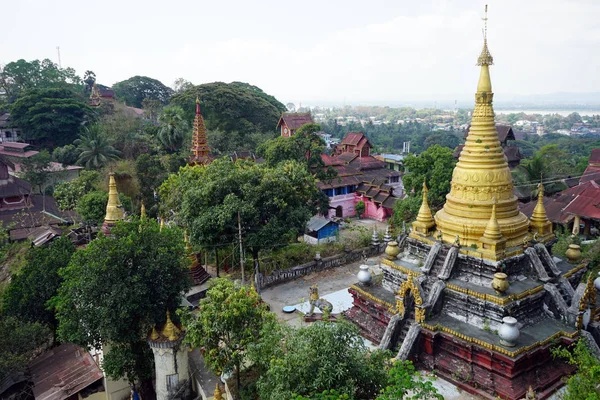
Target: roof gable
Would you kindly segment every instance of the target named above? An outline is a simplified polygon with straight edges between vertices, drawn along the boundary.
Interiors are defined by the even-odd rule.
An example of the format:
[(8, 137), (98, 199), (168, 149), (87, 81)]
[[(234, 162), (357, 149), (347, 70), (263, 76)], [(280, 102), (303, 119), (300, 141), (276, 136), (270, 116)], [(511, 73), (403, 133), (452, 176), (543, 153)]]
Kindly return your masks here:
[(277, 128), (281, 126), (282, 122), (286, 122), (285, 123), (289, 129), (297, 129), (306, 124), (314, 123), (310, 114), (311, 113), (283, 113), (278, 123)]

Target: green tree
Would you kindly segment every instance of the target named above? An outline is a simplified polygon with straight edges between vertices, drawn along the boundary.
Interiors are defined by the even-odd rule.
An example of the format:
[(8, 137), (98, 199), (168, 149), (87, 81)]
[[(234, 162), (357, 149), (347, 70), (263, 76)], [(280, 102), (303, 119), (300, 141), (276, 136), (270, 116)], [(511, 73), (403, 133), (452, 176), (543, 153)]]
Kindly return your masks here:
[(409, 222), (415, 220), (422, 202), (422, 197), (418, 197), (413, 195), (410, 195), (403, 199), (397, 200), (393, 207), (392, 224), (397, 231), (402, 227), (403, 223)]
[(100, 180), (100, 174), (96, 171), (89, 171), (83, 170), (77, 178), (71, 181), (59, 182), (55, 187), (53, 195), (58, 205), (61, 210), (74, 210), (76, 209), (81, 198), (88, 193), (98, 187)]
[(295, 241), (303, 231), (310, 217), (320, 211), (327, 210), (328, 198), (316, 187), (314, 179), (302, 164), (290, 161), (271, 168), (240, 160), (234, 163), (224, 159), (219, 159), (205, 167), (183, 167), (178, 174), (170, 176), (160, 188), (160, 193), (165, 211), (174, 211), (177, 219), (189, 229), (191, 242), (206, 248), (235, 241), (238, 234), (237, 218), (240, 213), (244, 239), (257, 263), (259, 250)]
[(143, 76), (135, 76), (126, 80), (115, 83), (112, 87), (117, 98), (125, 102), (127, 105), (138, 108), (142, 108), (143, 99), (158, 100), (163, 104), (167, 104), (171, 95), (173, 94), (173, 90), (158, 80)]
[(39, 89), (62, 88), (72, 90), (76, 92), (80, 91), (81, 80), (76, 74), (74, 69), (70, 68), (61, 69), (58, 65), (54, 63), (49, 59), (28, 61), (21, 59), (17, 61), (11, 62), (0, 68), (0, 88), (11, 103), (24, 93), (33, 89)]
[(89, 70), (86, 70), (84, 74), (83, 83), (86, 85), (85, 90), (86, 94), (88, 95), (91, 93), (93, 86), (96, 81), (96, 75), (93, 71)]
[(92, 120), (94, 116), (91, 108), (80, 98), (67, 89), (37, 89), (28, 91), (11, 106), (11, 115), (12, 125), (22, 128), (22, 140), (37, 143), (44, 147), (51, 148), (55, 146), (61, 146), (72, 143), (77, 137), (84, 122)]
[(46, 247), (34, 247), (29, 250), (26, 256), (26, 263), (19, 272), (11, 277), (11, 281), (3, 295), (2, 304), (3, 313), (8, 316), (12, 316), (26, 322), (39, 322), (56, 330), (56, 321), (53, 310), (48, 309), (46, 304), (56, 293), (62, 281), (57, 271), (67, 265), (75, 249), (70, 239), (64, 236), (52, 242)]
[(108, 199), (108, 193), (101, 191), (91, 191), (79, 199), (76, 208), (77, 212), (83, 220), (98, 224), (103, 221), (106, 213), (106, 207)]
[(174, 81), (173, 86), (174, 93), (177, 94), (181, 93), (193, 87), (194, 86), (191, 82), (186, 80), (183, 78), (179, 78)]
[(387, 383), (385, 365), (391, 354), (386, 351), (369, 351), (355, 326), (348, 322), (342, 321), (334, 323), (317, 323), (310, 326), (298, 328), (280, 327), (281, 338), (271, 354), (265, 354), (270, 362), (267, 372), (261, 375), (257, 384), (260, 398), (266, 400), (290, 399), (295, 395), (312, 396), (322, 393), (326, 390), (334, 390), (350, 398), (363, 399), (373, 399)]
[(95, 169), (100, 168), (111, 162), (119, 159), (121, 153), (113, 147), (99, 125), (93, 125), (84, 132), (75, 142), (77, 149), (80, 153), (78, 163), (83, 165), (89, 169)]
[(429, 191), (428, 196), (431, 207), (435, 209), (440, 207), (445, 201), (445, 196), (450, 190), (450, 184), (454, 167), (456, 163), (451, 149), (437, 145), (433, 145), (425, 151), (417, 156), (410, 154), (405, 160), (405, 165), (409, 172), (403, 178), (403, 184), (406, 191), (410, 197), (421, 197), (422, 187), (424, 181), (426, 180)]
[(101, 236), (73, 254), (68, 266), (59, 271), (63, 281), (56, 297), (51, 301), (57, 312), (59, 339), (83, 346), (99, 348), (106, 344), (103, 366), (104, 372), (113, 379), (125, 378), (130, 382), (142, 381), (142, 398), (152, 398), (153, 356), (145, 340), (154, 325), (164, 323), (166, 310), (174, 311), (179, 305), (182, 293), (189, 289), (189, 283), (182, 231), (176, 229), (166, 228), (161, 231), (156, 221), (147, 219), (143, 221), (121, 222), (111, 229), (111, 237)]
[(598, 386), (600, 379), (600, 361), (591, 353), (586, 344), (586, 339), (580, 339), (571, 351), (562, 347), (553, 350), (552, 353), (555, 357), (561, 357), (566, 359), (568, 363), (577, 367), (577, 371), (567, 379), (566, 392), (562, 397), (565, 400), (578, 400), (582, 399), (589, 400), (600, 400), (600, 390)]
[(294, 160), (307, 165), (306, 166), (319, 180), (330, 180), (337, 176), (336, 171), (332, 168), (326, 167), (321, 157), (321, 154), (325, 148), (325, 142), (315, 133), (321, 130), (321, 126), (317, 124), (305, 124), (291, 137), (284, 137), (280, 136), (262, 143), (257, 150), (260, 155), (264, 157), (266, 165), (273, 167), (282, 162), (290, 160)]
[(360, 201), (356, 203), (354, 209), (355, 207), (356, 214), (360, 219), (362, 215), (365, 211), (365, 203), (362, 201)]
[(11, 374), (26, 372), (28, 363), (39, 351), (45, 345), (50, 345), (52, 338), (51, 330), (47, 327), (39, 323), (31, 323), (25, 322), (13, 317), (0, 316), (0, 330), (6, 334), (0, 335), (0, 382)]
[(195, 110), (194, 104), (197, 97), (200, 99), (202, 112), (208, 131), (220, 130), (226, 133), (236, 132), (244, 138), (253, 133), (274, 132), (282, 111), (285, 111), (285, 106), (258, 88), (241, 82), (235, 82), (228, 84), (220, 82), (214, 82), (193, 87), (171, 97), (170, 104), (182, 107), (186, 113), (186, 120), (193, 121)]
[(416, 371), (414, 365), (409, 361), (396, 361), (393, 366), (388, 372), (388, 381), (387, 385), (381, 394), (377, 398), (377, 400), (395, 400), (399, 399), (416, 400), (431, 400), (433, 399), (444, 400), (443, 396), (437, 392), (431, 381), (423, 379)]
[(180, 150), (184, 141), (186, 135), (189, 131), (189, 126), (184, 117), (184, 110), (178, 106), (171, 106), (164, 108), (159, 118), (159, 123), (160, 127), (158, 137), (161, 143), (166, 150), (170, 152), (174, 152)]
[(50, 176), (52, 172), (50, 168), (51, 156), (47, 150), (44, 150), (39, 153), (29, 158), (24, 159), (22, 163), (22, 177), (31, 184), (37, 187), (38, 191), (43, 194), (45, 193), (46, 186), (50, 179)]
[(187, 329), (186, 342), (195, 347), (200, 347), (205, 350), (204, 357), (207, 366), (217, 373), (235, 371), (238, 392), (240, 388), (240, 373), (242, 366), (247, 358), (247, 348), (259, 340), (261, 329), (266, 322), (274, 320), (274, 315), (267, 311), (267, 306), (260, 298), (257, 292), (248, 286), (236, 286), (230, 279), (220, 278), (211, 280), (211, 286), (207, 292), (207, 297), (201, 300), (198, 314), (184, 314), (183, 322)]
[(79, 157), (80, 153), (76, 146), (71, 144), (60, 147), (56, 147), (52, 153), (52, 157), (53, 161), (63, 164), (65, 166), (70, 165), (74, 165), (77, 161)]
[(164, 165), (159, 156), (156, 155), (142, 154), (135, 160), (135, 169), (140, 188), (141, 196), (148, 214), (152, 217), (157, 216), (158, 212), (158, 206), (155, 197), (156, 192), (162, 183), (167, 177), (170, 170)]

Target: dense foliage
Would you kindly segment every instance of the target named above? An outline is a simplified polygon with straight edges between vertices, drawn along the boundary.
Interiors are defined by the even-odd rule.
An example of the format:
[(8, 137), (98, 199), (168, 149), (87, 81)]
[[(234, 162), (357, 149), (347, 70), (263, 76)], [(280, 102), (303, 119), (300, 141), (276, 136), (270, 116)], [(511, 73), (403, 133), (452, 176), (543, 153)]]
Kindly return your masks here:
[(581, 338), (570, 352), (567, 348), (558, 348), (553, 350), (553, 356), (565, 358), (567, 362), (577, 367), (577, 372), (568, 378), (566, 387), (566, 391), (561, 398), (565, 400), (578, 400), (582, 399), (589, 400), (600, 400), (600, 389), (597, 384), (600, 380), (600, 362), (596, 356), (591, 353), (586, 343), (586, 338)]
[(161, 82), (155, 79), (143, 76), (135, 76), (126, 80), (118, 82), (113, 85), (113, 89), (117, 98), (123, 101), (128, 105), (132, 107), (141, 108), (145, 99), (156, 100), (163, 104), (167, 104), (171, 95), (173, 94), (173, 90), (165, 85)]
[(180, 304), (181, 294), (189, 288), (183, 237), (181, 230), (167, 228), (160, 230), (157, 221), (147, 220), (120, 223), (111, 230), (112, 237), (101, 236), (75, 253), (66, 267), (60, 270), (60, 276), (64, 280), (52, 304), (56, 307), (59, 339), (80, 345), (98, 348), (105, 344), (103, 368), (106, 374), (113, 378), (124, 378), (132, 382), (139, 380), (147, 382), (153, 376), (153, 357), (145, 339), (155, 324), (164, 323), (166, 310), (175, 310)]
[(237, 133), (244, 138), (254, 133), (274, 132), (281, 113), (286, 108), (271, 96), (267, 95), (257, 87), (242, 83), (229, 83), (216, 82), (195, 86), (171, 97), (171, 104), (182, 107), (186, 113), (186, 120), (193, 121), (195, 110), (194, 104), (198, 96), (200, 100), (202, 113), (208, 130), (219, 130), (230, 134)]
[(11, 374), (16, 374), (25, 372), (29, 361), (43, 349), (45, 345), (50, 345), (52, 337), (51, 330), (47, 327), (40, 323), (24, 322), (15, 317), (10, 317), (0, 316), (0, 331), (5, 333), (0, 336), (0, 382)]
[(12, 104), (10, 111), (13, 125), (20, 127), (23, 140), (36, 143), (42, 146), (51, 148), (55, 146), (61, 146), (73, 143), (85, 122), (94, 118), (91, 108), (78, 96), (68, 89), (35, 89), (27, 92)]
[(231, 280), (222, 278), (213, 280), (205, 298), (200, 301), (198, 314), (184, 314), (183, 322), (187, 329), (186, 342), (193, 346), (203, 348), (205, 363), (214, 371), (228, 373), (234, 371), (236, 375), (237, 385), (239, 389), (241, 367), (247, 359), (247, 348), (259, 340), (262, 326), (268, 321), (274, 321), (275, 315), (267, 311), (267, 305), (262, 302), (257, 292), (248, 286), (236, 286)]
[(205, 248), (231, 243), (237, 240), (238, 230), (237, 218), (239, 212), (245, 244), (257, 261), (259, 250), (292, 242), (304, 231), (306, 223), (318, 210), (327, 210), (328, 198), (316, 188), (314, 179), (305, 166), (293, 161), (280, 164), (276, 169), (241, 160), (234, 163), (226, 159), (219, 159), (204, 167), (186, 167), (181, 169), (178, 174), (170, 176), (160, 188), (160, 194), (165, 213), (171, 210), (175, 213), (175, 218), (189, 230), (191, 242)]
[(7, 316), (12, 316), (26, 322), (39, 322), (53, 329), (56, 329), (56, 320), (53, 312), (46, 303), (56, 294), (62, 280), (58, 273), (59, 269), (64, 267), (68, 264), (75, 249), (69, 238), (63, 237), (52, 242), (46, 247), (34, 247), (27, 252), (26, 263), (19, 272), (11, 277), (11, 282), (4, 293), (2, 301), (2, 311)]

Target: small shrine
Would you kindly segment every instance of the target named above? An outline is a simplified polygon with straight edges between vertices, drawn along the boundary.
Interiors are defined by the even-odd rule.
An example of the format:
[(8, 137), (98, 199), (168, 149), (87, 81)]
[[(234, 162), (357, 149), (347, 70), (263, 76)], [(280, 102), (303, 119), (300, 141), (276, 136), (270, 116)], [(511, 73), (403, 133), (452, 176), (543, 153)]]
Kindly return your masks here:
[(477, 62), (480, 72), (471, 127), (452, 177), (451, 188), (442, 209), (433, 215), (428, 203), (426, 183), (424, 181), (422, 204), (411, 231), (400, 235), (397, 241), (389, 242), (381, 264), (383, 276), (380, 284), (357, 282), (349, 290), (353, 298), (353, 306), (345, 315), (361, 329), (363, 336), (383, 348), (393, 350), (399, 359), (412, 359), (420, 368), (436, 371), (442, 378), (471, 393), (490, 399), (522, 399), (535, 391), (540, 399), (546, 398), (565, 382), (561, 379), (575, 368), (551, 356), (550, 347), (562, 344), (572, 344), (588, 323), (596, 318), (596, 290), (593, 284), (579, 283), (586, 269), (576, 251), (566, 260), (552, 255), (551, 246), (556, 241), (543, 204), (543, 185), (531, 220), (519, 211), (513, 189), (512, 175), (495, 126), (490, 68), (493, 62), (485, 34), (482, 51)]
[(117, 186), (115, 180), (114, 173), (109, 173), (109, 185), (108, 200), (106, 208), (106, 213), (104, 221), (101, 228), (102, 232), (106, 235), (110, 234), (111, 228), (119, 221), (123, 220), (124, 216), (124, 212), (118, 196)]

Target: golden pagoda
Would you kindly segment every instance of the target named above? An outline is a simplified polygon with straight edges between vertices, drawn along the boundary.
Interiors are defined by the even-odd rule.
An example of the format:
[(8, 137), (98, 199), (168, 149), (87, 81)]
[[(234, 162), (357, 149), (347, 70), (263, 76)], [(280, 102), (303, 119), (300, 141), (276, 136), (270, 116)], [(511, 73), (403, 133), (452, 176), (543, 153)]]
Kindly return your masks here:
[(483, 257), (493, 261), (498, 261), (502, 255), (485, 248), (482, 239), (494, 207), (499, 231), (506, 242), (506, 246), (514, 255), (522, 250), (520, 246), (529, 229), (529, 219), (517, 208), (517, 199), (513, 192), (512, 176), (499, 140), (494, 120), (493, 97), (489, 68), (494, 62), (488, 48), (486, 31), (483, 47), (477, 63), (481, 68), (471, 126), (465, 144), (453, 173), (450, 192), (446, 197), (446, 202), (442, 210), (436, 213), (435, 220), (439, 235), (445, 243), (454, 243), (458, 237), (462, 246), (480, 249)]
[(102, 226), (102, 231), (106, 234), (110, 234), (110, 227), (114, 226), (117, 221), (123, 220), (124, 216), (123, 209), (119, 199), (118, 194), (114, 173), (109, 173), (109, 187), (108, 200), (106, 208), (106, 213), (103, 225)]
[(411, 233), (412, 237), (417, 237), (420, 235), (426, 237), (430, 234), (432, 229), (435, 225), (435, 223), (429, 206), (427, 197), (428, 193), (428, 189), (424, 180), (423, 184), (422, 195), (422, 203), (417, 216), (416, 221), (412, 222), (413, 230)]
[(201, 113), (199, 97), (196, 97), (196, 113), (193, 126), (192, 149), (191, 147), (192, 154), (189, 163), (191, 165), (207, 165), (212, 161), (212, 157), (210, 155), (210, 150), (207, 139), (205, 123)]
[(536, 206), (532, 214), (531, 219), (531, 227), (535, 237), (539, 241), (545, 241), (549, 239), (553, 239), (554, 237), (552, 226), (552, 224), (547, 217), (545, 208), (543, 202), (544, 191), (544, 187), (541, 182), (538, 186), (538, 198)]

